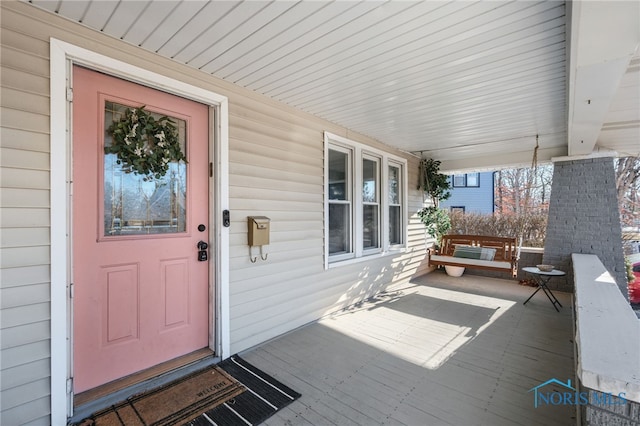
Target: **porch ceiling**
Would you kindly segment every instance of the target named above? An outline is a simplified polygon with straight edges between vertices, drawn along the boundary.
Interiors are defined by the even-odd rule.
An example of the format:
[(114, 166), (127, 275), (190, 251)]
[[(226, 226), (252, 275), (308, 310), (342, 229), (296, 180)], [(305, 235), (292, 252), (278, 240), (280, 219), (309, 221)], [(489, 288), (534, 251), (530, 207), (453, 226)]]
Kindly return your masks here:
[[(598, 78), (597, 67), (612, 58), (589, 54), (590, 47), (581, 41), (587, 25), (576, 25), (602, 11), (582, 10), (572, 18), (564, 2), (480, 2), (446, 1), (403, 2), (253, 1), (122, 1), (32, 0), (32, 4), (106, 34), (285, 103), (398, 148), (442, 160), (446, 169), (496, 166), (530, 162), (536, 138), (540, 134), (539, 160), (575, 153), (585, 154), (600, 146), (637, 155), (640, 150), (640, 58), (628, 63), (639, 36), (637, 31), (626, 34), (621, 63), (605, 75), (611, 83), (602, 94), (604, 101), (597, 114), (582, 109), (584, 100), (590, 98), (593, 78)], [(578, 71), (577, 59), (588, 58), (593, 75)], [(581, 48), (580, 55), (566, 51), (570, 44)], [(584, 146), (584, 131), (593, 140)]]

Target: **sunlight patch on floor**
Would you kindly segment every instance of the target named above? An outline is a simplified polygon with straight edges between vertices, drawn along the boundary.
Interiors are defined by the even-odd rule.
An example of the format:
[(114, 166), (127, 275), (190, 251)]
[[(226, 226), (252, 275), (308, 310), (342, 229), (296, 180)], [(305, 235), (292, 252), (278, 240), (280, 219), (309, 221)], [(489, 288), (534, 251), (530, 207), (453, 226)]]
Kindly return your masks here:
[(409, 362), (430, 369), (437, 369), (462, 347), (488, 328), (510, 308), (516, 303), (514, 301), (431, 287), (418, 287), (407, 291), (387, 294), (373, 301), (365, 303), (357, 309), (347, 312), (343, 312), (321, 320), (321, 324), (350, 337)]

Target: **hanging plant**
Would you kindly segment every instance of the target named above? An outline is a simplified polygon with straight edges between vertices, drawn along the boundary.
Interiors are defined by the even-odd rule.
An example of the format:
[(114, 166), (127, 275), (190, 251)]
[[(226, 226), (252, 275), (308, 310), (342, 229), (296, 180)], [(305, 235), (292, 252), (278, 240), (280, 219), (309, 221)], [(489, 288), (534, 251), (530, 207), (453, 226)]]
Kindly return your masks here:
[(451, 220), (448, 211), (439, 208), (435, 206), (428, 206), (418, 211), (417, 214), (421, 221), (425, 226), (427, 233), (436, 240), (436, 244), (439, 248), (443, 236), (447, 234), (451, 228)]
[(418, 188), (424, 191), (431, 199), (432, 205), (425, 207), (417, 212), (418, 217), (425, 226), (428, 234), (432, 237), (436, 239), (436, 245), (439, 246), (442, 238), (451, 228), (451, 224), (448, 211), (438, 208), (440, 201), (447, 199), (451, 196), (449, 180), (447, 176), (439, 172), (440, 161), (429, 159), (423, 159), (420, 163)]
[(112, 144), (104, 148), (106, 154), (117, 154), (116, 163), (120, 165), (125, 173), (135, 173), (143, 176), (144, 181), (162, 178), (167, 172), (169, 168), (169, 163), (173, 161), (177, 162), (182, 161), (187, 163), (186, 158), (180, 147), (177, 130), (172, 120), (166, 116), (156, 119), (142, 107), (127, 109), (123, 117), (118, 122), (114, 121), (107, 130), (112, 137)]
[(420, 161), (419, 172), (419, 176), (418, 189), (423, 191), (428, 194), (431, 199), (434, 206), (438, 206), (439, 202), (440, 201), (448, 199), (451, 195), (449, 181), (447, 176), (439, 172), (439, 169), (441, 162), (433, 159), (424, 159)]

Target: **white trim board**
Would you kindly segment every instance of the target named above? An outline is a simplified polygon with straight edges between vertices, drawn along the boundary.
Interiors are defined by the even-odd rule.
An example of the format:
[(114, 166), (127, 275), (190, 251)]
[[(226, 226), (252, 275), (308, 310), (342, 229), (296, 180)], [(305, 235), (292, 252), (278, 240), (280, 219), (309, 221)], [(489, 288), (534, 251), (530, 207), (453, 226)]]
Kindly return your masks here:
[(210, 209), (216, 232), (215, 260), (210, 263), (215, 266), (215, 289), (217, 342), (216, 353), (223, 358), (230, 356), (229, 290), (229, 229), (222, 226), (222, 211), (229, 209), (228, 139), (228, 99), (224, 96), (53, 38), (50, 41), (50, 119), (51, 213), (51, 424), (66, 424), (68, 416), (72, 415), (72, 401), (67, 384), (72, 364), (72, 352), (70, 348), (72, 319), (70, 306), (71, 262), (71, 220), (70, 199), (72, 195), (71, 178), (71, 133), (66, 130), (71, 128), (71, 109), (67, 100), (67, 88), (70, 84), (72, 64), (84, 66), (214, 107), (216, 119), (212, 131), (215, 135), (214, 154), (216, 158), (213, 201), (215, 208)]

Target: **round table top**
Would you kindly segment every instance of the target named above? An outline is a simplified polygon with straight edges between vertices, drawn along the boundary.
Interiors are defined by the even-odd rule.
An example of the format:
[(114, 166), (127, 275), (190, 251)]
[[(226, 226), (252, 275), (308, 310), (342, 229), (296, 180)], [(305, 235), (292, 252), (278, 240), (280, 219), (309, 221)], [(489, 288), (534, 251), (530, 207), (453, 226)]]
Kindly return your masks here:
[(522, 270), (526, 272), (539, 275), (556, 276), (563, 276), (567, 274), (563, 271), (558, 270), (554, 269), (551, 271), (542, 271), (536, 267), (523, 267)]

